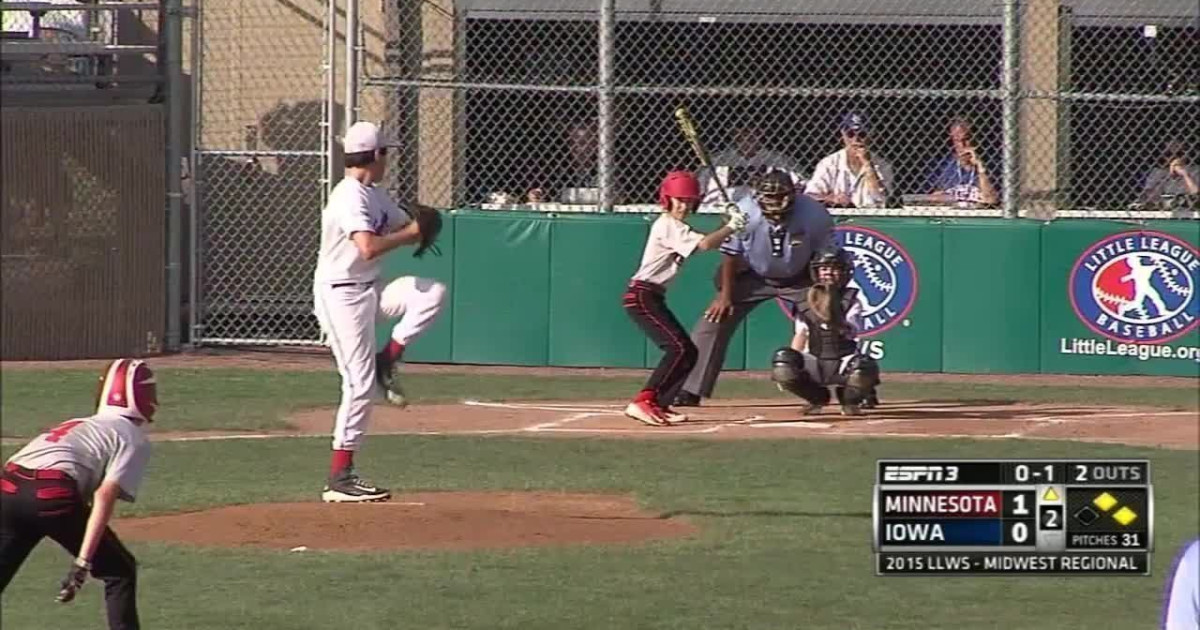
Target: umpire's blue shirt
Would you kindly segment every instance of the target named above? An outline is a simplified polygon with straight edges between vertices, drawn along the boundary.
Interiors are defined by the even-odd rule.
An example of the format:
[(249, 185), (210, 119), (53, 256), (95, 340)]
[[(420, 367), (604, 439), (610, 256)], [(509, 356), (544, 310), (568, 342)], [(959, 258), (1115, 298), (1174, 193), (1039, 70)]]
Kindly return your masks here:
[(742, 233), (732, 235), (725, 240), (719, 249), (722, 253), (740, 257), (750, 269), (762, 277), (774, 279), (788, 279), (805, 273), (813, 253), (832, 244), (833, 219), (823, 204), (803, 194), (797, 194), (791, 211), (777, 227), (765, 218), (757, 200), (750, 196), (743, 197), (736, 203), (747, 216), (747, 227)]

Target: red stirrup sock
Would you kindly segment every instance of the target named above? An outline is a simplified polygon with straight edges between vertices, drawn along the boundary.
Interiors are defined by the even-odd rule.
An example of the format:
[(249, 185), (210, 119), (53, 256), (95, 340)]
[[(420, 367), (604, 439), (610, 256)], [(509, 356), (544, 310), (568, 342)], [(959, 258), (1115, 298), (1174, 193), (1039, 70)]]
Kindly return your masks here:
[(343, 470), (353, 465), (353, 451), (347, 450), (338, 450), (336, 449), (332, 451), (331, 464), (331, 476), (337, 474)]

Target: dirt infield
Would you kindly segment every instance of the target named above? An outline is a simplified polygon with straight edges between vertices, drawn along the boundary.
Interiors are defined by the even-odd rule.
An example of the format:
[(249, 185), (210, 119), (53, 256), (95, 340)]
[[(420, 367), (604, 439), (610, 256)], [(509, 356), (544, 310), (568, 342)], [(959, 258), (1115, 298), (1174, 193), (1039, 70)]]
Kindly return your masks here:
[(401, 495), (386, 503), (343, 505), (317, 503), (286, 503), (231, 506), (197, 512), (117, 520), (113, 526), (120, 536), (133, 540), (178, 543), (201, 546), (252, 547), (298, 551), (314, 550), (363, 551), (398, 549), (452, 549), (501, 548), (574, 544), (628, 544), (649, 540), (688, 537), (697, 530), (682, 517), (665, 518), (641, 511), (630, 496), (534, 492), (520, 493), (478, 493), (444, 492)]
[[(1170, 411), (1125, 407), (1080, 407), (1065, 405), (946, 401), (885, 401), (882, 407), (860, 417), (848, 418), (838, 414), (835, 406), (816, 416), (802, 416), (795, 404), (777, 400), (716, 400), (703, 407), (686, 409), (691, 420), (672, 427), (649, 427), (621, 415), (623, 404), (612, 401), (590, 403), (488, 402), (469, 401), (462, 404), (418, 406), (403, 410), (378, 406), (372, 417), (372, 433), (470, 435), (506, 434), (561, 437), (694, 438), (733, 439), (768, 438), (925, 438), (954, 437), (980, 439), (1058, 439), (1183, 449), (1200, 449), (1200, 429), (1195, 411)], [(316, 410), (294, 416), (289, 422), (301, 433), (327, 434), (333, 410)]]

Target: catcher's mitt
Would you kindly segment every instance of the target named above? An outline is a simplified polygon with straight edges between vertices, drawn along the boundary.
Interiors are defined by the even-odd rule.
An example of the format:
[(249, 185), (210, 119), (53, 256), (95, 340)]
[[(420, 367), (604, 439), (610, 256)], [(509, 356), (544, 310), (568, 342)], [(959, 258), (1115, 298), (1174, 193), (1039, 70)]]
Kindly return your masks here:
[(840, 334), (845, 325), (845, 319), (842, 310), (842, 295), (839, 287), (819, 283), (813, 285), (808, 292), (808, 304), (812, 312), (833, 331)]
[(441, 212), (434, 208), (416, 205), (410, 209), (414, 221), (419, 225), (420, 241), (413, 254), (414, 257), (422, 257), (427, 250), (432, 252), (437, 256), (441, 255), (440, 250), (435, 243), (442, 229), (443, 223)]

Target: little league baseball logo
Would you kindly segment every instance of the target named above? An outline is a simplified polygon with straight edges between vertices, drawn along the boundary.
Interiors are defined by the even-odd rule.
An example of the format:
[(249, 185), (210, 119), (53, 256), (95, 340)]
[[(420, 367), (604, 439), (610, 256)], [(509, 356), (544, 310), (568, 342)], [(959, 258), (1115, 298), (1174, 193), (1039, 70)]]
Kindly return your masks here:
[(1087, 247), (1072, 267), (1068, 289), (1072, 305), (1078, 317), (1095, 333), (1119, 342), (1148, 343), (1163, 343), (1185, 335), (1196, 327), (1200, 313), (1200, 302), (1195, 295), (1200, 279), (1200, 254), (1196, 247), (1172, 235), (1149, 231), (1130, 231), (1109, 236)]
[(916, 267), (908, 253), (900, 244), (885, 234), (868, 228), (853, 226), (838, 226), (835, 231), (835, 237), (838, 244), (852, 255), (854, 260), (853, 276), (848, 285), (858, 289), (863, 308), (864, 336), (870, 336), (884, 331), (903, 321), (917, 299), (918, 275)]

